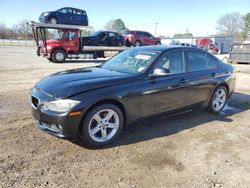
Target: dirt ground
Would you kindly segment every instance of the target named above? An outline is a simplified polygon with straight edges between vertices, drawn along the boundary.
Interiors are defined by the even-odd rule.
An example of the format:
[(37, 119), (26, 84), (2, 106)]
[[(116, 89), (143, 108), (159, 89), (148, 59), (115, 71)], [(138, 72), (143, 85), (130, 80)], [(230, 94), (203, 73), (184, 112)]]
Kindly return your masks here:
[(135, 124), (128, 127), (114, 144), (104, 149), (89, 150), (78, 144), (51, 136), (37, 129), (31, 116), (28, 100), (28, 92), (35, 83), (45, 76), (58, 71), (68, 69), (95, 65), (95, 61), (73, 61), (62, 64), (49, 63), (46, 59), (37, 57), (35, 53), (35, 48), (29, 47), (6, 47), (0, 46), (0, 53), (0, 151), (0, 187), (198, 187), (250, 187), (250, 181), (250, 65), (235, 65), (238, 71), (236, 90), (225, 109), (220, 115), (211, 114), (201, 110), (197, 110), (174, 117), (150, 120)]

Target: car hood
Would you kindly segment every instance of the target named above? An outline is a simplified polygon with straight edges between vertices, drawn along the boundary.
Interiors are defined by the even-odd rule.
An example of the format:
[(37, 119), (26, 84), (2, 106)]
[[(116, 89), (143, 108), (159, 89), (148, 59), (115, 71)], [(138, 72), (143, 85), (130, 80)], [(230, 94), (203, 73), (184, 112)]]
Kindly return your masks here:
[(100, 68), (82, 68), (80, 69), (75, 69), (56, 73), (49, 76), (40, 81), (36, 85), (37, 89), (42, 91), (57, 98), (66, 98), (92, 90), (100, 88), (109, 87), (129, 82), (133, 77), (131, 75), (115, 71), (112, 71)]

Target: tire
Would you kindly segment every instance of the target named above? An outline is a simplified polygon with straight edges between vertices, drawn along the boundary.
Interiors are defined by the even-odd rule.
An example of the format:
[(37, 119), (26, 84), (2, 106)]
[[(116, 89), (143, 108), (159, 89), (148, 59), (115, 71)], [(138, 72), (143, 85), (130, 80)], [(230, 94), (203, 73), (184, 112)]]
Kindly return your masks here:
[[(110, 143), (116, 139), (122, 130), (124, 122), (124, 117), (122, 111), (116, 106), (112, 104), (104, 104), (99, 106), (98, 106), (91, 110), (86, 116), (83, 122), (80, 133), (80, 136), (84, 144), (88, 146), (89, 147), (93, 147), (95, 148), (104, 146)], [(110, 114), (109, 117), (108, 116), (107, 118), (108, 114)]]
[(213, 113), (217, 113), (216, 114), (220, 112), (224, 107), (227, 101), (228, 95), (228, 93), (227, 89), (223, 86), (218, 86), (213, 93), (210, 99), (207, 110)]
[(66, 57), (66, 53), (62, 50), (56, 50), (52, 53), (51, 57), (53, 62), (57, 63), (61, 63), (65, 61)]
[(51, 57), (46, 59), (50, 60), (48, 61), (53, 61)]
[(161, 45), (161, 43), (160, 42), (156, 42), (156, 45)]
[(58, 20), (56, 18), (52, 17), (50, 18), (49, 19), (49, 23), (54, 24), (58, 24)]
[(129, 40), (126, 40), (125, 45), (127, 47), (131, 47), (131, 42), (130, 44)]
[(123, 46), (122, 42), (118, 42), (118, 47), (122, 47)]
[(137, 47), (141, 46), (141, 42), (140, 41), (136, 41), (134, 44), (135, 47)]

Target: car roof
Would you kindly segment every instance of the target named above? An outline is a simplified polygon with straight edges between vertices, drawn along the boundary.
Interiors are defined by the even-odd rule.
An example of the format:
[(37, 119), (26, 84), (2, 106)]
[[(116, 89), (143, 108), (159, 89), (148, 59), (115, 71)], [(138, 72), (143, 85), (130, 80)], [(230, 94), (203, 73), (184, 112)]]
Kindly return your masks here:
[(101, 32), (106, 32), (110, 33), (119, 34), (119, 33), (111, 31), (105, 31), (107, 30), (102, 31), (104, 30), (100, 30), (95, 32), (103, 33)]
[(78, 10), (84, 11), (86, 11), (78, 8), (70, 7), (63, 7), (59, 9), (58, 10), (66, 8)]
[(202, 52), (206, 52), (202, 50), (197, 48), (184, 46), (180, 46), (164, 45), (150, 45), (152, 46), (148, 46), (136, 47), (134, 48), (140, 48), (141, 50), (150, 51), (154, 51), (165, 52), (169, 50), (178, 49), (191, 49), (198, 50)]
[(129, 30), (129, 32), (145, 32), (150, 33), (148, 31), (136, 30)]

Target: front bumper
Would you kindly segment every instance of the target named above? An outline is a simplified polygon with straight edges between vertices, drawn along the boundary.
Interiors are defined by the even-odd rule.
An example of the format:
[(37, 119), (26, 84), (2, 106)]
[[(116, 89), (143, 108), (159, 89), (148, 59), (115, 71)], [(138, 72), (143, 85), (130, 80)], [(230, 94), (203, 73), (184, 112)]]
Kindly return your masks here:
[(40, 16), (39, 19), (40, 22), (48, 23), (49, 22), (48, 18), (44, 16)]
[[(37, 127), (41, 130), (51, 135), (64, 138), (68, 138), (73, 139), (78, 137), (79, 128), (81, 123), (82, 115), (82, 114), (78, 116), (68, 116), (69, 112), (62, 113), (51, 111), (47, 109), (45, 109), (42, 105), (43, 101), (50, 101), (54, 98), (40, 91), (36, 88), (33, 88), (30, 93), (31, 103), (32, 108), (31, 106), (32, 115), (37, 123)], [(38, 103), (35, 103), (33, 99), (37, 99)]]

